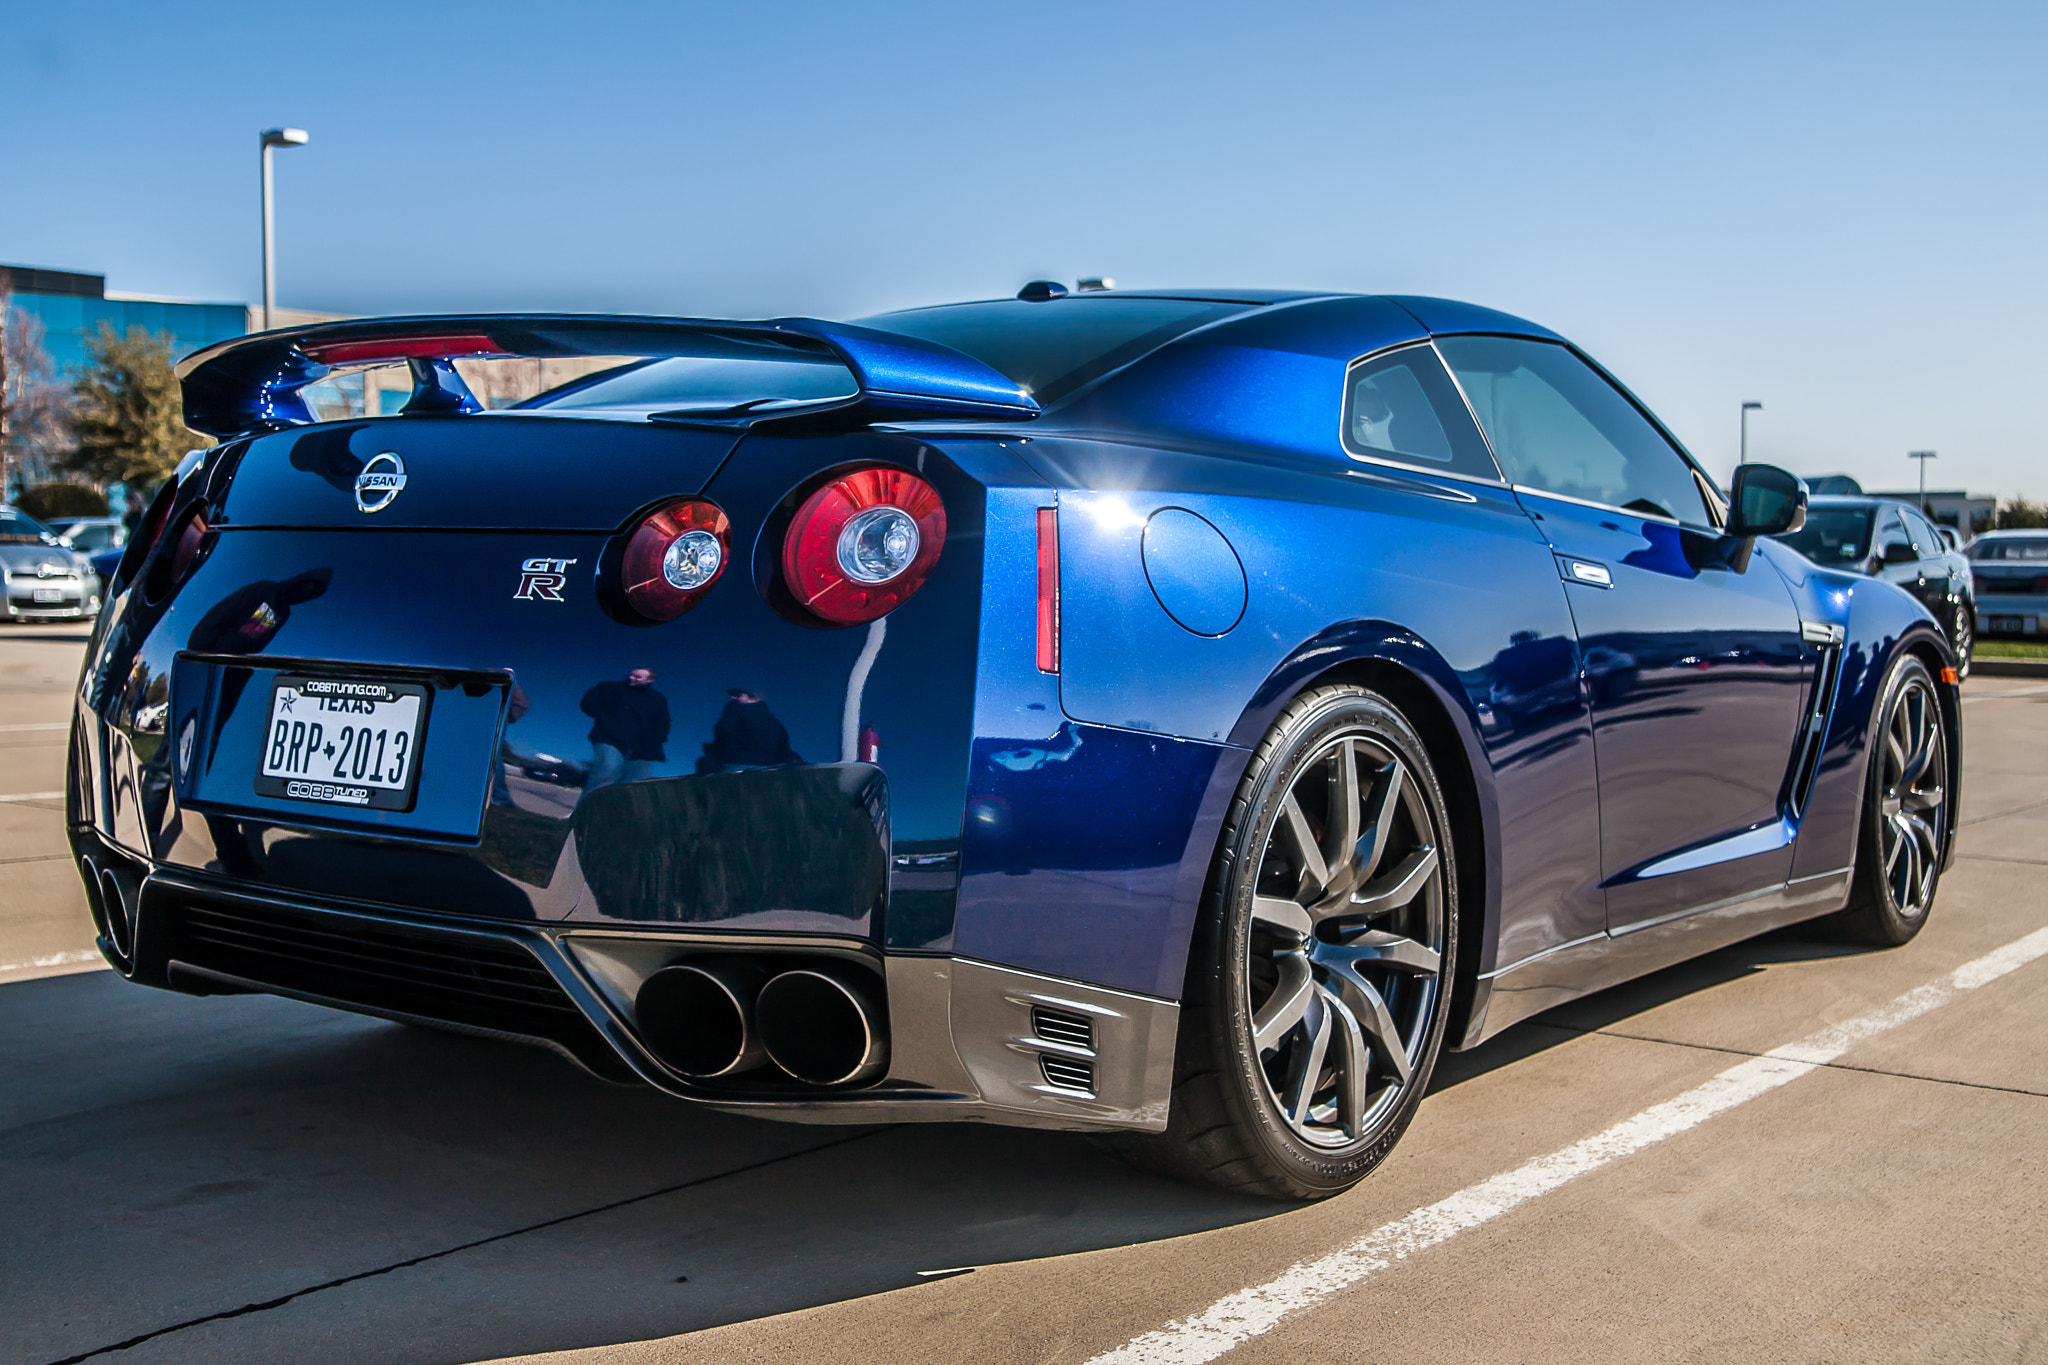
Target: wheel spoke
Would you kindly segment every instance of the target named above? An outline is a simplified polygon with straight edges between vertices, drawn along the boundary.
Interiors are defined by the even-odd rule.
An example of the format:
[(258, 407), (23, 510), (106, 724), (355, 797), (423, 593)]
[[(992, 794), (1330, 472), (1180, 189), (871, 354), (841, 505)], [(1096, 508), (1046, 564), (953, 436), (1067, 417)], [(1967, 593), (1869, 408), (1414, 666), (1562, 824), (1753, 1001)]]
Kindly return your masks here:
[(1298, 1054), (1290, 1073), (1288, 1089), (1283, 1102), (1290, 1121), (1297, 1125), (1304, 1123), (1320, 1078), (1330, 1039), (1332, 1022), (1330, 1014), (1312, 992), (1310, 1010), (1307, 1016), (1308, 1034), (1305, 1047)]
[(1937, 812), (1945, 800), (1945, 789), (1939, 786), (1903, 792), (1901, 798), (1901, 809), (1919, 812)]
[(1283, 929), (1305, 940), (1314, 932), (1310, 911), (1296, 901), (1282, 897), (1254, 895), (1251, 910), (1254, 921)]
[(1339, 1122), (1346, 1136), (1354, 1140), (1363, 1136), (1366, 1111), (1367, 1081), (1370, 1068), (1371, 1054), (1356, 1016), (1335, 994), (1324, 992), (1321, 999), (1335, 1020), (1337, 1041), (1341, 1055), (1337, 1063), (1337, 1093)]
[(1904, 827), (1916, 845), (1916, 850), (1923, 860), (1930, 862), (1937, 858), (1939, 853), (1938, 840), (1933, 824), (1917, 812), (1909, 810), (1901, 812), (1901, 819)]
[(1911, 732), (1914, 738), (1910, 756), (1900, 778), (1901, 784), (1906, 787), (1918, 781), (1927, 770), (1933, 756), (1939, 732), (1928, 716), (1925, 696), (1917, 688), (1908, 696), (1912, 713)]
[(1343, 997), (1351, 1007), (1374, 1053), (1402, 1085), (1411, 1079), (1412, 1069), (1404, 1042), (1379, 991), (1347, 966), (1331, 963), (1332, 975)]
[(1280, 828), (1286, 830), (1293, 845), (1300, 869), (1300, 889), (1303, 894), (1318, 894), (1328, 885), (1330, 873), (1320, 848), (1295, 795), (1291, 791), (1283, 802)]
[(1435, 976), (1441, 973), (1441, 959), (1439, 954), (1416, 940), (1381, 931), (1369, 931), (1338, 946), (1318, 948), (1316, 960), (1327, 966), (1351, 971), (1360, 966), (1381, 966), (1416, 975)]
[(1360, 875), (1355, 868), (1355, 856), (1359, 838), (1361, 813), (1355, 740), (1346, 739), (1336, 748), (1328, 795), (1327, 846), (1325, 854), (1329, 875), (1323, 888), (1324, 895), (1350, 890)]
[(1371, 881), (1347, 897), (1326, 899), (1313, 908), (1318, 919), (1334, 916), (1376, 916), (1408, 905), (1435, 875), (1439, 863), (1435, 847), (1427, 845), (1410, 853), (1392, 870)]
[(1283, 1037), (1302, 1020), (1315, 994), (1315, 987), (1307, 960), (1301, 954), (1286, 954), (1275, 959), (1280, 975), (1279, 982), (1264, 1004), (1254, 1015), (1252, 1023), (1255, 1045), (1261, 1053), (1275, 1049)]

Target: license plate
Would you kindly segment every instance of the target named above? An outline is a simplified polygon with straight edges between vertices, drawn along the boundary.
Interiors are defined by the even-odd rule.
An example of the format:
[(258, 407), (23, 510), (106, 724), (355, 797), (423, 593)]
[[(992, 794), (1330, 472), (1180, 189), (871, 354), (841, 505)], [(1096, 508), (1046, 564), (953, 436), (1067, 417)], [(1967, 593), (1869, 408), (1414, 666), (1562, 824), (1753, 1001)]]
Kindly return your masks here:
[(33, 601), (37, 603), (57, 603), (65, 600), (65, 595), (62, 589), (56, 588), (36, 587), (33, 591)]
[(274, 679), (259, 770), (254, 780), (257, 794), (349, 807), (407, 811), (412, 806), (429, 692), (424, 685), (341, 678), (291, 675)]
[(1998, 633), (2021, 633), (2023, 629), (2023, 619), (2015, 616), (1998, 616), (1991, 619), (1991, 631)]

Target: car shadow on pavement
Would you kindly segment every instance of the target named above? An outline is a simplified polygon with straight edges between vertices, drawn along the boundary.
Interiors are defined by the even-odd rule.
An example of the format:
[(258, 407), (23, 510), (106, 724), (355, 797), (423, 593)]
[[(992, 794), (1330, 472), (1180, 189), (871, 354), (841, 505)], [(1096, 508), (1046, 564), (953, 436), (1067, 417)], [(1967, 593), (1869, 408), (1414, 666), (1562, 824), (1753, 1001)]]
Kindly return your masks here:
[(1769, 965), (1865, 954), (1874, 950), (1829, 938), (1825, 929), (1813, 923), (1777, 930), (1560, 1005), (1512, 1026), (1470, 1051), (1444, 1053), (1432, 1078), (1431, 1093), (1444, 1090), (1540, 1053), (1586, 1033), (1601, 1030), (1680, 999), (1761, 972)]
[(11, 1227), (0, 1243), (0, 1361), (57, 1361), (122, 1345), (121, 1360), (459, 1361), (654, 1338), (894, 1289), (979, 1266), (1152, 1240), (1269, 1217), (1288, 1208), (1135, 1173), (1078, 1135), (961, 1124), (868, 1128), (798, 1126), (730, 1116), (592, 1078), (546, 1051), (419, 1030), (262, 996), (195, 999), (139, 989), (97, 972), (0, 986), (0, 1201)]

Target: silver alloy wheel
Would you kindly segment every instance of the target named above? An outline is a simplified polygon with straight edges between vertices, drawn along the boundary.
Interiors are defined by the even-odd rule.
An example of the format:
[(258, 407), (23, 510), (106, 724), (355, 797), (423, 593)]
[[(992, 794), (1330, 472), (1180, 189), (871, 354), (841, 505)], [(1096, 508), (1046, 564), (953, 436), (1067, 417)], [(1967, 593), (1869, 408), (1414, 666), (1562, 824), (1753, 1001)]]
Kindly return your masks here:
[(1880, 769), (1880, 851), (1882, 875), (1898, 912), (1907, 919), (1918, 919), (1928, 911), (1938, 873), (1945, 832), (1947, 759), (1945, 735), (1939, 702), (1924, 675), (1910, 676), (1896, 696), (1884, 730)]
[(1247, 980), (1252, 1034), (1269, 1096), (1295, 1134), (1319, 1148), (1351, 1148), (1373, 1137), (1412, 1080), (1440, 1000), (1445, 939), (1443, 872), (1430, 808), (1401, 757), (1373, 738), (1354, 734), (1328, 741), (1295, 771), (1273, 822), (1253, 884)]

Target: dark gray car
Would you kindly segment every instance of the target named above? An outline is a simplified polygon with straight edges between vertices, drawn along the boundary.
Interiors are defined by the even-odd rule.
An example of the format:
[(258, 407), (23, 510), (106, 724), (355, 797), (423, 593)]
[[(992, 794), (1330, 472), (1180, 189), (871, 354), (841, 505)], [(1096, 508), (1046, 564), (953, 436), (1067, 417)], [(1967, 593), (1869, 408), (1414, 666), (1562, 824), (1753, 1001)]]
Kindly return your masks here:
[(1847, 570), (1893, 582), (1920, 600), (1948, 635), (1957, 656), (1959, 673), (1968, 674), (1977, 623), (1974, 581), (1970, 559), (1954, 548), (1929, 519), (1908, 504), (1881, 498), (1821, 495), (1812, 497), (1806, 524), (1799, 530), (1776, 538), (1824, 567)]

